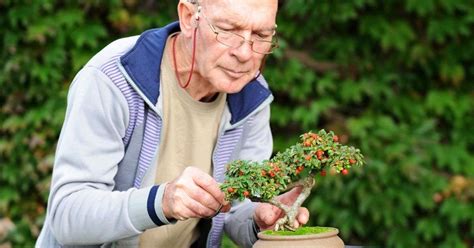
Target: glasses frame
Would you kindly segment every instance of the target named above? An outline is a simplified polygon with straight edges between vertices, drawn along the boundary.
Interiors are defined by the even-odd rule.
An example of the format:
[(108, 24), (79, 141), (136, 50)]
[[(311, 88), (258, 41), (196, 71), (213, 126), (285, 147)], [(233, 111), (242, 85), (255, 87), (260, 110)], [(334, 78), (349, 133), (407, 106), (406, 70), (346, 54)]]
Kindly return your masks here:
[[(209, 20), (202, 12), (201, 10), (197, 13), (201, 14), (206, 21), (212, 32), (216, 35), (215, 38), (219, 43), (232, 48), (237, 48), (241, 46), (245, 43), (248, 43), (250, 46), (252, 51), (256, 53), (265, 55), (273, 53), (274, 50), (279, 47), (278, 44), (278, 38), (276, 35), (276, 31), (277, 30), (273, 30), (272, 39), (271, 41), (262, 39), (255, 39), (249, 40), (242, 36), (242, 35), (232, 32), (221, 30), (213, 25)], [(218, 34), (227, 34), (234, 35), (241, 38), (242, 40), (238, 46), (232, 46), (224, 43), (218, 39)], [(253, 46), (255, 42), (255, 41), (269, 43), (270, 45), (268, 52), (263, 52), (255, 51)], [(275, 23), (275, 29), (278, 27)]]

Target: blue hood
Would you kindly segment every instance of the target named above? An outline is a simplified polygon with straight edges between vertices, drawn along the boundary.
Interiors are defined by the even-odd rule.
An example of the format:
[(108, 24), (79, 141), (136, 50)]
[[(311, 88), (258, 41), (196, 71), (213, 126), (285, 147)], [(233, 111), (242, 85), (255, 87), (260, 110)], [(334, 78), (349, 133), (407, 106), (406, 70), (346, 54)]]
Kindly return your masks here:
[[(180, 31), (179, 22), (174, 22), (162, 28), (148, 30), (141, 35), (132, 49), (120, 58), (123, 67), (129, 76), (150, 102), (156, 105), (160, 92), (160, 74), (161, 62), (167, 38), (171, 34)], [(257, 80), (253, 80), (244, 87), (240, 92), (232, 94), (228, 94), (227, 101), (232, 117), (230, 123), (234, 124), (245, 118), (252, 112), (270, 96), (272, 93)]]

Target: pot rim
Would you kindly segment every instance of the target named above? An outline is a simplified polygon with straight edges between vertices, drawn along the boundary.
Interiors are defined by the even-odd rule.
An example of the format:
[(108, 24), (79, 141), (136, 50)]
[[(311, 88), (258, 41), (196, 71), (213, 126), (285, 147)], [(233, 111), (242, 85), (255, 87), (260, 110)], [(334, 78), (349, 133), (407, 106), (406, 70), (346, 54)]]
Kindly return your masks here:
[(313, 234), (293, 235), (274, 235), (264, 234), (263, 231), (259, 232), (257, 235), (259, 239), (266, 240), (296, 240), (313, 239), (326, 238), (332, 236), (337, 236), (338, 232), (340, 231), (336, 228), (332, 227), (327, 227), (333, 230), (331, 230), (321, 233)]

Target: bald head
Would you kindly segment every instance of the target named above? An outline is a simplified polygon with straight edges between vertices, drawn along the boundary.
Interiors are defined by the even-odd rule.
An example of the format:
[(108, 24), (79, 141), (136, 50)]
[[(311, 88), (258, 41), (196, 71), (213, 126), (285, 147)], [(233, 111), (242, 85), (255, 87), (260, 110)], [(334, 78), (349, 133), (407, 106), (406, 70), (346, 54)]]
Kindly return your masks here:
[(261, 0), (257, 1), (253, 0), (241, 0), (237, 1), (233, 0), (210, 0), (212, 1), (206, 0), (180, 0), (180, 2), (185, 2), (193, 4), (198, 4), (202, 6), (209, 7), (211, 7), (215, 5), (218, 6), (229, 6), (237, 4), (244, 2), (248, 2), (245, 4), (249, 4), (253, 6), (266, 6), (272, 9), (277, 9), (278, 5), (278, 0)]

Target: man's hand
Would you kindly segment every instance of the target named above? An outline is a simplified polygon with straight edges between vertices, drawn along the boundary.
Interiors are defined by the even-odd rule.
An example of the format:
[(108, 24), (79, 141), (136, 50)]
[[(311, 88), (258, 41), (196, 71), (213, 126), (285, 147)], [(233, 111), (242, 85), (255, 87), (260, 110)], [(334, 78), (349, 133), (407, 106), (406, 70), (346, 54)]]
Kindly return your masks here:
[[(267, 203), (259, 203), (256, 208), (254, 215), (254, 219), (259, 228), (262, 230), (272, 229), (276, 223), (277, 220), (284, 216), (284, 211), (277, 207)], [(301, 192), (301, 187), (296, 187), (290, 191), (277, 197), (278, 200), (282, 203), (289, 206), (293, 204), (293, 203)], [(296, 216), (294, 226), (296, 228), (300, 226), (307, 223), (309, 218), (309, 210), (303, 207), (300, 207)]]
[(185, 220), (189, 218), (207, 218), (212, 217), (219, 212), (226, 212), (230, 210), (230, 204), (224, 200), (224, 194), (220, 189), (218, 184), (212, 177), (200, 170), (194, 167), (187, 167), (176, 179), (167, 184), (164, 192), (162, 204), (163, 208), (163, 212), (167, 219), (172, 218), (179, 220)]

